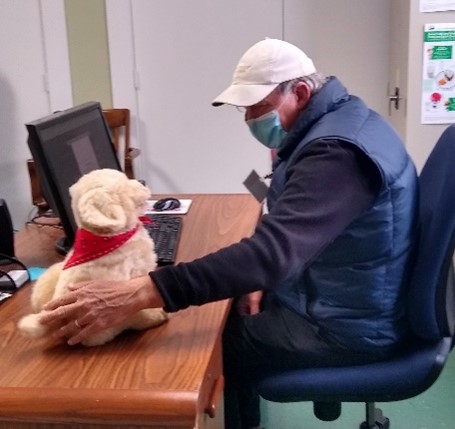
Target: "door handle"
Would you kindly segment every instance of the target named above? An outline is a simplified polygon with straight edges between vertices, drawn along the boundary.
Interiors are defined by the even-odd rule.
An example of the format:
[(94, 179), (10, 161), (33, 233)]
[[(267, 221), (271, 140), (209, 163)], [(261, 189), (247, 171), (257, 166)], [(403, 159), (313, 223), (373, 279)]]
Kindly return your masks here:
[(399, 87), (395, 87), (394, 89), (394, 93), (390, 95), (389, 96), (389, 115), (391, 115), (391, 106), (393, 103), (395, 110), (398, 110), (400, 106), (400, 102), (401, 98), (400, 95), (400, 91)]

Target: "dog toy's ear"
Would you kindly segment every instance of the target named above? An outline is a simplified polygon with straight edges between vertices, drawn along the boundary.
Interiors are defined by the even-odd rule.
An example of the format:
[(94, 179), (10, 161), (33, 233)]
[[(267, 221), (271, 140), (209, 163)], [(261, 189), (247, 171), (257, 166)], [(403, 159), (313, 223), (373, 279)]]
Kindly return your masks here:
[(141, 206), (142, 205), (151, 197), (151, 193), (149, 189), (138, 181), (134, 179), (130, 179), (129, 182), (128, 186), (130, 191), (130, 194), (134, 202), (137, 206)]
[(78, 213), (78, 216), (84, 226), (95, 229), (103, 229), (116, 230), (125, 226), (127, 219), (124, 210), (121, 205), (114, 201), (113, 199), (105, 189), (97, 188), (88, 191), (79, 198), (76, 209)]

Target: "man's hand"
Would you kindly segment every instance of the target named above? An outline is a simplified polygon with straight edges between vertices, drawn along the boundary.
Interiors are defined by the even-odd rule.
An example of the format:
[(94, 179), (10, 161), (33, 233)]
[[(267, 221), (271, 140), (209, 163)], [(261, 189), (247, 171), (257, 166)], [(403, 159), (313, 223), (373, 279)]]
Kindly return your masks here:
[(145, 308), (162, 307), (164, 304), (149, 275), (126, 281), (97, 280), (79, 283), (69, 286), (70, 292), (47, 303), (44, 307), (45, 314), (40, 317), (40, 322), (50, 327), (55, 337), (59, 338), (64, 337), (68, 338), (68, 344), (73, 345), (79, 343), (88, 337), (109, 327), (119, 325), (132, 315)]
[(238, 299), (237, 306), (237, 310), (240, 315), (254, 315), (260, 313), (260, 306), (263, 295), (263, 291), (257, 291), (249, 294), (245, 295)]

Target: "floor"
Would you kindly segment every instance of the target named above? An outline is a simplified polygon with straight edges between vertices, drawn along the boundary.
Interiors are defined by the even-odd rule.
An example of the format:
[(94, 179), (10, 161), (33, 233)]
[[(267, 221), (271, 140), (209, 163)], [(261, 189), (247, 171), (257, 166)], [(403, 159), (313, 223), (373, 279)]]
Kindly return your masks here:
[[(427, 391), (416, 397), (408, 400), (392, 403), (384, 403), (378, 404), (382, 411), (391, 421), (390, 429), (455, 429), (455, 351), (451, 356), (439, 378)], [(343, 404), (342, 415), (338, 420), (331, 422), (320, 421), (313, 415), (311, 403), (278, 404), (264, 401), (262, 405), (263, 426), (267, 429), (358, 429), (365, 416), (365, 408), (364, 404), (350, 403)]]

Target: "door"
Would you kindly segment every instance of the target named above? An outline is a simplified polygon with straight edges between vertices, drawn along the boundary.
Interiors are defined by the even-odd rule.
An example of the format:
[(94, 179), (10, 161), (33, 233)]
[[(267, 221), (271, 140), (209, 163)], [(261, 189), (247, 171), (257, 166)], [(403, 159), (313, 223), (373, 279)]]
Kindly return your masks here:
[(391, 7), (391, 27), (390, 50), (390, 61), (388, 91), (386, 95), (388, 98), (388, 118), (401, 136), (404, 141), (406, 138), (407, 85), (408, 66), (409, 32), (410, 0), (393, 0)]
[(147, 0), (115, 1), (106, 2), (108, 21), (114, 107), (129, 107), (132, 111), (133, 146), (141, 148), (140, 164), (135, 163), (136, 177), (145, 179), (153, 193), (230, 192), (247, 192), (242, 183), (253, 168), (262, 176), (270, 172), (270, 152), (251, 136), (241, 113), (232, 106), (211, 107), (212, 100), (230, 84), (234, 69), (241, 55), (254, 43), (265, 37), (282, 37), (282, 0), (233, 0), (221, 2), (210, 0), (173, 0), (157, 2)]

